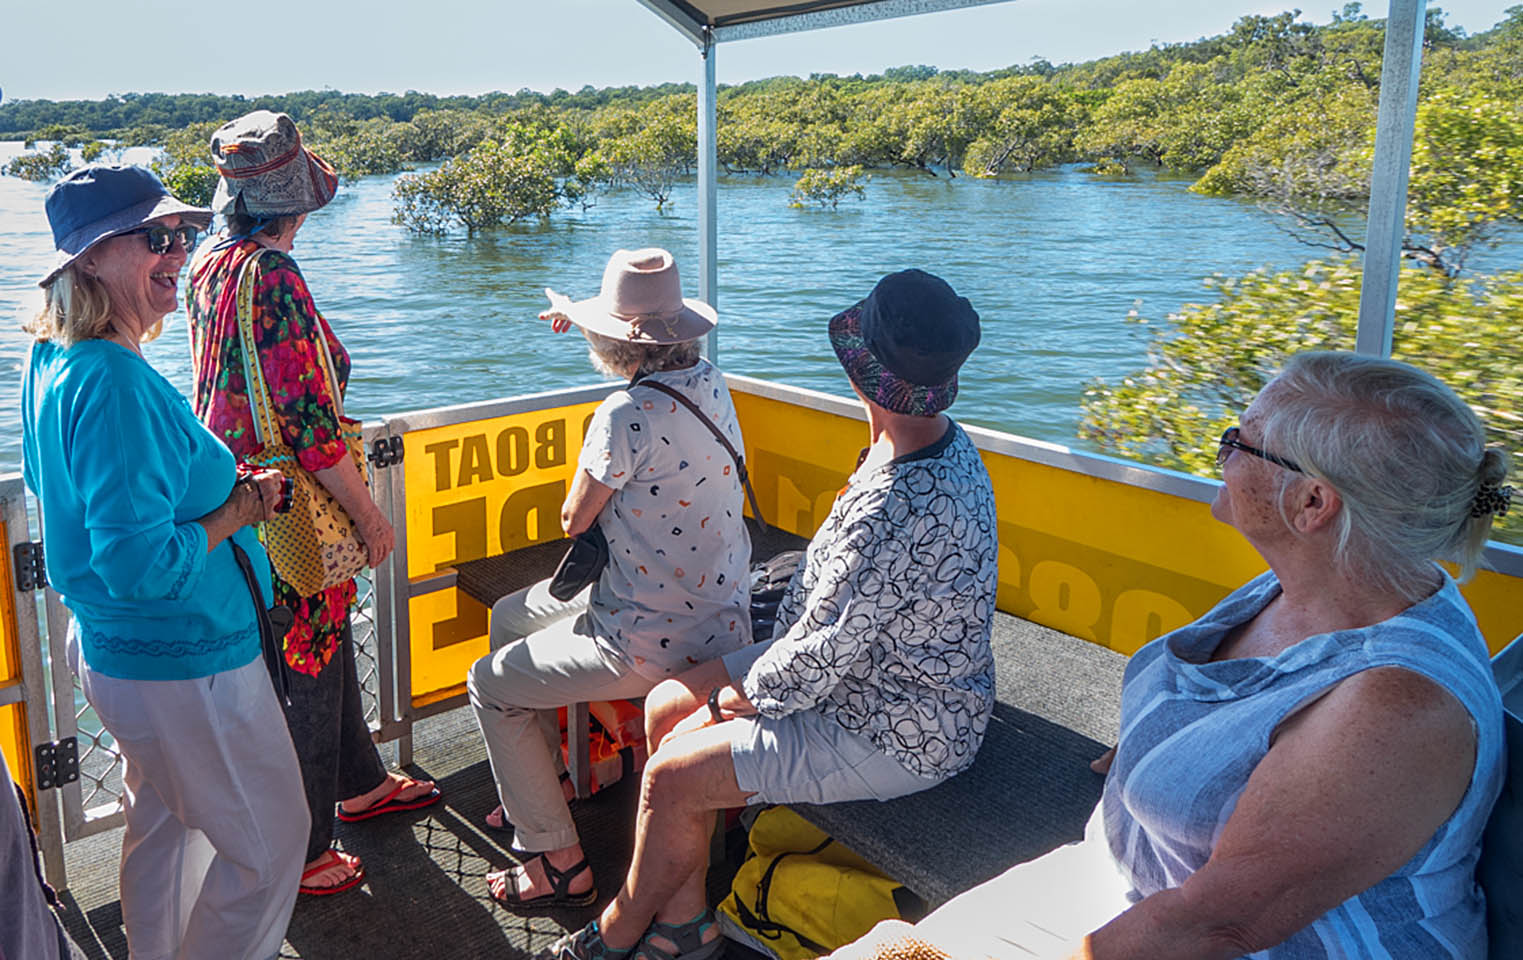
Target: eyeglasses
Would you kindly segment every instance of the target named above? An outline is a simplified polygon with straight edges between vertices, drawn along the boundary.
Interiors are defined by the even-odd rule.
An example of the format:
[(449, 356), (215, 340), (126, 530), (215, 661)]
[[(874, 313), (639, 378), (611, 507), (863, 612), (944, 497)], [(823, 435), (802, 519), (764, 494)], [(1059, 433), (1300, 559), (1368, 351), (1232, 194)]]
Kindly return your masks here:
[(1236, 449), (1296, 472), (1305, 472), (1295, 462), (1239, 441), (1240, 427), (1232, 425), (1220, 437), (1216, 460), (1219, 468), (1226, 462), (1229, 448)]
[(174, 240), (177, 236), (186, 253), (190, 253), (196, 247), (199, 231), (192, 225), (183, 225), (173, 228), (160, 224), (156, 224), (124, 232), (122, 236), (141, 234), (145, 235), (148, 248), (154, 255), (166, 255), (172, 250)]

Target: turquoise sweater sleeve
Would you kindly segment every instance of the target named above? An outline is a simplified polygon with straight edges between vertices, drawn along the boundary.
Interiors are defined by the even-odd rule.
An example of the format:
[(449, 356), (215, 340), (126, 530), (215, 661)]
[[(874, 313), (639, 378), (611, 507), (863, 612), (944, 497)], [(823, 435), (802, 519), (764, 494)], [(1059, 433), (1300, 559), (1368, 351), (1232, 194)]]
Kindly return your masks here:
[(163, 410), (163, 397), (141, 375), (119, 363), (107, 363), (95, 369), (77, 407), (68, 448), (69, 468), (83, 502), (90, 565), (115, 600), (177, 600), (196, 590), (205, 569), (208, 545), (205, 528), (194, 518), (177, 516), (179, 493), (187, 486), (188, 447), (171, 411)]
[[(83, 659), (97, 672), (123, 680), (181, 680), (207, 676), (246, 665), (259, 655), (258, 609), (228, 541), (211, 550), (199, 520), (225, 503), (237, 475), (232, 453), (195, 418), (186, 398), (135, 352), (107, 341), (90, 340), (66, 348), (48, 341), (34, 344), (23, 378), (22, 411), (25, 476), (40, 503), (49, 579), (75, 617)], [(270, 604), (268, 561), (252, 527), (241, 528), (232, 536), (250, 556), (262, 605)]]

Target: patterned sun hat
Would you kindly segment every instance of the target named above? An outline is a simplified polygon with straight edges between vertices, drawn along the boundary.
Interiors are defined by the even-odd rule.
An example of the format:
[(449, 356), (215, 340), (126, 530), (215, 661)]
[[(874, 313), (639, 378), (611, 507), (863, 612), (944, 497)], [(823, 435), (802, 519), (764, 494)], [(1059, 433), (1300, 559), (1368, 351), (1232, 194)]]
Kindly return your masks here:
[(327, 204), (337, 191), (338, 177), (330, 165), (304, 146), (294, 121), (286, 114), (257, 109), (224, 125), (211, 136), (210, 149), (220, 178), (213, 202), (213, 211), (224, 216), (235, 212), (240, 196), (247, 214), (260, 217), (289, 216), (310, 212)]
[(833, 317), (828, 324), (833, 349), (850, 379), (868, 399), (892, 412), (929, 417), (951, 406), (958, 391), (957, 371), (980, 341), (979, 317), (967, 299), (959, 296), (943, 279), (915, 268), (884, 276), (865, 299)]

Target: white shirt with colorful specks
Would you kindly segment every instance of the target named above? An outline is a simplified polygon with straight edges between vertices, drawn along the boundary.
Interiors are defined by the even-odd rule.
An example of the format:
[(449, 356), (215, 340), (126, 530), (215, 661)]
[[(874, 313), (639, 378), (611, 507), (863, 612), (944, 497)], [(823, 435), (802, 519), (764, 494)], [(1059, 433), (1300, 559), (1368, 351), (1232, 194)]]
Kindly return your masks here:
[[(750, 538), (743, 521), (744, 494), (733, 459), (708, 428), (669, 395), (637, 385), (607, 397), (593, 415), (578, 466), (615, 492), (597, 519), (609, 543), (609, 564), (592, 590), (589, 617), (597, 634), (609, 639), (623, 652), (636, 674), (659, 680), (730, 652), (750, 641), (749, 590)], [(702, 359), (694, 367), (649, 375), (692, 399), (739, 451), (743, 449), (738, 419), (721, 373)]]

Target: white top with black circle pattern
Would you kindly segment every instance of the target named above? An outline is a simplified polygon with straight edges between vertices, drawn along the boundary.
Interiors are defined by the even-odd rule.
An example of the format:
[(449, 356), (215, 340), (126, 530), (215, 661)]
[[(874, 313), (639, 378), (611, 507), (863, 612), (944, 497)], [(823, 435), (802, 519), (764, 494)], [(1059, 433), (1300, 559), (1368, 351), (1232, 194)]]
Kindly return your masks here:
[(803, 709), (815, 709), (869, 740), (915, 774), (934, 781), (949, 777), (970, 765), (985, 733), (994, 700), (994, 672), (990, 638), (997, 588), (997, 536), (995, 503), (989, 478), (976, 448), (954, 421), (933, 446), (852, 476), (807, 550), (806, 559), (780, 603), (776, 630), (779, 638), (753, 665), (742, 682), (745, 694), (764, 716), (782, 716)]

